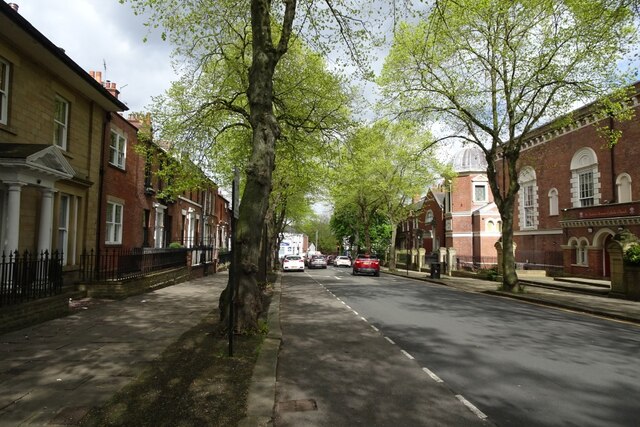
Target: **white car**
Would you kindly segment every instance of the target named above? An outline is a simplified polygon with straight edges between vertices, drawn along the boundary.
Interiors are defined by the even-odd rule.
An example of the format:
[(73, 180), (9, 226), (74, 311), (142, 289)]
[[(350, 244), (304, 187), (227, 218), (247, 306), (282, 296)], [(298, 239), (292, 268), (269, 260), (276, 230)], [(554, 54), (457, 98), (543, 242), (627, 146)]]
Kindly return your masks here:
[(334, 262), (334, 266), (339, 267), (343, 266), (344, 267), (351, 267), (351, 261), (349, 257), (345, 256), (339, 256), (335, 258)]
[(289, 255), (284, 257), (283, 261), (282, 266), (283, 271), (304, 271), (305, 267), (304, 261), (301, 256), (293, 255)]

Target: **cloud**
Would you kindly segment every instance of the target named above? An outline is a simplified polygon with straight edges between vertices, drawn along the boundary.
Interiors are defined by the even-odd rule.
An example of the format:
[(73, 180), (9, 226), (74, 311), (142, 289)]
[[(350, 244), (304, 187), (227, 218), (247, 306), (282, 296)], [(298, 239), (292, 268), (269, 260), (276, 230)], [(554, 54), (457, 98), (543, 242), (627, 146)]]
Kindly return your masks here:
[(173, 71), (170, 58), (171, 46), (162, 40), (158, 31), (149, 31), (148, 27), (144, 26), (145, 18), (134, 14), (129, 5), (123, 5), (115, 0), (14, 0), (19, 6), (19, 13), (46, 37), (65, 51), (67, 55), (86, 71), (94, 70), (103, 72), (103, 79), (115, 82), (120, 92), (120, 100), (130, 107), (130, 111), (144, 111), (153, 97), (162, 94), (177, 77)]

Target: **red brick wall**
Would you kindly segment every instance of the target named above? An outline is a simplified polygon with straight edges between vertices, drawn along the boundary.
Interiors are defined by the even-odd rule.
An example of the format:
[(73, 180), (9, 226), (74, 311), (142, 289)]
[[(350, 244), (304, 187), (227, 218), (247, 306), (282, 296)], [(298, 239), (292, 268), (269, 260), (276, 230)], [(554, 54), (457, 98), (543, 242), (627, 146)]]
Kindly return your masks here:
[[(616, 178), (622, 173), (628, 173), (632, 180), (632, 200), (637, 201), (640, 197), (640, 143), (640, 124), (637, 118), (624, 123), (613, 123), (614, 128), (622, 130), (622, 137), (616, 146), (612, 148), (607, 147), (604, 140), (599, 137), (593, 124), (582, 124), (578, 127), (553, 134), (547, 133), (544, 142), (532, 146), (522, 151), (518, 167), (530, 166), (535, 170), (538, 189), (538, 216), (539, 224), (537, 229), (521, 233), (517, 220), (519, 216), (519, 206), (516, 202), (515, 215), (514, 240), (518, 246), (516, 253), (516, 260), (523, 263), (533, 250), (543, 259), (550, 252), (560, 252), (572, 237), (589, 239), (589, 246), (596, 246), (588, 252), (588, 266), (575, 265), (574, 249), (564, 249), (564, 261), (558, 265), (563, 265), (566, 274), (594, 277), (609, 276), (603, 267), (603, 237), (597, 238), (598, 232), (613, 234), (617, 232), (616, 215), (612, 214), (608, 221), (581, 226), (575, 224), (563, 227), (561, 220), (573, 212), (578, 215), (590, 208), (574, 208), (571, 201), (571, 160), (578, 150), (588, 146), (594, 151), (597, 157), (599, 177), (600, 204), (602, 209), (616, 209)], [(548, 191), (554, 187), (558, 190), (559, 215), (549, 215)], [(640, 234), (640, 224), (626, 225), (635, 234)], [(498, 161), (497, 168), (500, 174), (501, 167)], [(640, 113), (636, 105), (636, 117)]]

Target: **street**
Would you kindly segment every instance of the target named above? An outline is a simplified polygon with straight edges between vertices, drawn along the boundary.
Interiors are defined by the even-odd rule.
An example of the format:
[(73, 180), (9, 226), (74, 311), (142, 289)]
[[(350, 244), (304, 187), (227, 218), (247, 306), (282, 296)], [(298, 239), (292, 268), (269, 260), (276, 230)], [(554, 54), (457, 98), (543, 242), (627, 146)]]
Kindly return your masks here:
[(464, 292), (451, 288), (383, 274), (379, 277), (351, 276), (350, 269), (329, 268), (325, 270), (307, 270), (304, 274), (310, 276), (371, 324), (436, 378), (440, 379), (458, 395), (462, 395), (498, 426), (633, 426), (640, 417), (640, 406), (636, 403), (640, 392), (640, 368), (637, 363), (640, 341), (638, 326), (492, 296)]

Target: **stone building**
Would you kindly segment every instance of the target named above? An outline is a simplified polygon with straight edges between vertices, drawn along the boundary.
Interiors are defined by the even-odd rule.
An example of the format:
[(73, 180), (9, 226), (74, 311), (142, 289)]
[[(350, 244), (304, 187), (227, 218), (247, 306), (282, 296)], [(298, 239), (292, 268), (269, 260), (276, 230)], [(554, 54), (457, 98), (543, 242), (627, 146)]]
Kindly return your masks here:
[(105, 143), (105, 129), (113, 112), (126, 111), (127, 107), (28, 22), (13, 8), (4, 2), (0, 2), (0, 252), (24, 251), (39, 252), (59, 250), (63, 257), (63, 267), (67, 272), (78, 268), (82, 249), (95, 247), (98, 238), (97, 228), (100, 199), (99, 183), (102, 147)]

